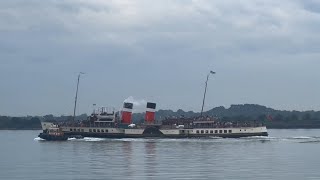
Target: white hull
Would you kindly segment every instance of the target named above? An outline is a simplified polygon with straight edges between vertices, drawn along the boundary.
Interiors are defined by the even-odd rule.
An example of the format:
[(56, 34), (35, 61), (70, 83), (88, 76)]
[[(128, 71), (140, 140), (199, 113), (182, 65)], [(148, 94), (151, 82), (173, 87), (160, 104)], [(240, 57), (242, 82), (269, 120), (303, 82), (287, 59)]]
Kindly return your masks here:
[[(189, 129), (185, 128), (173, 129), (162, 129), (158, 126), (153, 126), (151, 125), (144, 128), (123, 128), (101, 127), (75, 127), (69, 126), (61, 127), (63, 132), (68, 135), (80, 135), (86, 137), (120, 137), (118, 138), (125, 137), (174, 137), (172, 138), (181, 137), (237, 137), (260, 136), (267, 136), (268, 134), (266, 126), (258, 127), (244, 127), (222, 128), (197, 128)], [(43, 130), (47, 129), (51, 126), (56, 126), (52, 123), (47, 123), (43, 122), (42, 125)]]

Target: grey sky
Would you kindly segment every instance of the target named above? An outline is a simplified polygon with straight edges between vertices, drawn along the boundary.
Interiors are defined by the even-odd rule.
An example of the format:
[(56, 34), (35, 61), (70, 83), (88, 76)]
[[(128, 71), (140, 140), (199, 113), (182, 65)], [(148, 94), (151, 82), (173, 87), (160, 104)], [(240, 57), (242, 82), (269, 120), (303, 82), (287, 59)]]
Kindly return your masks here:
[(95, 0), (70, 0), (66, 1), (46, 0), (1, 0), (0, 5), (0, 115), (17, 115), (72, 114), (77, 72), (87, 72), (81, 79), (79, 95), (79, 108), (77, 113), (90, 113), (92, 104), (120, 107), (123, 100), (131, 96), (138, 100), (147, 100), (157, 102), (158, 108), (175, 110), (179, 109), (200, 111), (205, 77), (211, 69), (218, 73), (210, 78), (205, 110), (217, 106), (235, 104), (251, 103), (264, 105), (278, 109), (297, 110), (320, 110), (319, 52), (320, 48), (320, 1), (286, 0), (229, 1), (191, 0), (163, 0), (149, 1), (119, 0), (115, 1)]

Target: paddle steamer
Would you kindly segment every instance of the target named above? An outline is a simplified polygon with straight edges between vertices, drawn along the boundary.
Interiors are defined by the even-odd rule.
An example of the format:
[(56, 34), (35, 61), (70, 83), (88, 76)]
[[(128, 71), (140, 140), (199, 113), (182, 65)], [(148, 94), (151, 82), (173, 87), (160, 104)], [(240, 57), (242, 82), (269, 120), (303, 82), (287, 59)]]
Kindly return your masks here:
[(253, 136), (268, 136), (267, 128), (260, 123), (252, 122), (248, 123), (230, 122), (221, 122), (214, 118), (206, 117), (202, 116), (209, 76), (216, 73), (211, 70), (207, 76), (201, 113), (200, 117), (194, 118), (168, 118), (158, 123), (155, 120), (156, 103), (147, 102), (144, 123), (136, 124), (132, 123), (132, 117), (133, 103), (129, 102), (124, 102), (122, 110), (120, 112), (116, 112), (114, 108), (109, 108), (103, 107), (93, 111), (91, 115), (87, 120), (79, 121), (75, 121), (75, 116), (77, 101), (80, 75), (85, 73), (79, 73), (75, 101), (73, 121), (56, 123), (48, 122), (41, 122), (43, 133), (40, 133), (39, 137), (48, 140), (64, 140), (70, 137), (91, 137), (114, 138), (146, 138), (150, 137), (159, 138), (177, 138), (212, 137), (235, 138)]
[(133, 103), (124, 102), (122, 110), (119, 114), (112, 108), (103, 107), (95, 110), (87, 120), (81, 121), (73, 121), (56, 123), (48, 122), (41, 122), (44, 133), (49, 132), (53, 128), (60, 128), (64, 136), (74, 137), (78, 136), (87, 137), (114, 138), (145, 138), (149, 137), (162, 138), (185, 138), (208, 137), (212, 137), (235, 138), (253, 136), (268, 136), (267, 128), (260, 123), (252, 122), (248, 123), (230, 122), (223, 122), (216, 119), (208, 117), (188, 118), (168, 118), (160, 122), (162, 123), (156, 123), (155, 118), (155, 112), (156, 104), (148, 102), (146, 110), (144, 123), (138, 124), (134, 124), (132, 121), (132, 115)]

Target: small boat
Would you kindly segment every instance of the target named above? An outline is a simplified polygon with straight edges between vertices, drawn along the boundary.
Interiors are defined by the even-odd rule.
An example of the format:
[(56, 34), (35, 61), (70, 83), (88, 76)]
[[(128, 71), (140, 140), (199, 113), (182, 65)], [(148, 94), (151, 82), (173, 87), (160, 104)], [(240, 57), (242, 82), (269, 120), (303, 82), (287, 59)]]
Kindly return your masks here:
[(64, 133), (61, 128), (60, 128), (56, 126), (52, 127), (51, 127), (47, 129), (43, 130), (43, 133), (41, 133), (37, 136), (45, 140), (50, 141), (66, 141), (68, 138), (68, 136), (64, 134)]

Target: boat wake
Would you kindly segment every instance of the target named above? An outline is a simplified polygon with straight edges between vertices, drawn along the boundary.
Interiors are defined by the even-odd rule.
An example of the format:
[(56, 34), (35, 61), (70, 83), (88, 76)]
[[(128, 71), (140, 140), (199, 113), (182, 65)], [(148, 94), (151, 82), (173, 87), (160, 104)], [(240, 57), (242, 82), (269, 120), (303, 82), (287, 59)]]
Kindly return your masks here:
[(302, 136), (298, 136), (296, 137), (290, 137), (287, 139), (311, 139), (315, 137)]
[(224, 138), (220, 137), (219, 137), (212, 136), (208, 138), (212, 139), (222, 139)]
[(147, 140), (149, 139), (139, 138), (123, 138), (121, 139), (114, 139), (111, 141), (115, 141), (130, 142), (142, 142)]
[(37, 137), (33, 139), (35, 140), (33, 141), (45, 141), (45, 140), (39, 137)]
[(73, 138), (68, 138), (68, 141), (80, 141), (84, 142), (82, 141), (87, 142), (95, 142), (103, 141), (107, 140), (104, 138), (100, 138), (88, 137), (80, 138), (82, 139), (71, 137)]
[(313, 140), (309, 141), (304, 141), (298, 143), (320, 143), (320, 140)]
[(249, 137), (241, 138), (239, 139), (252, 140), (260, 140), (277, 141), (281, 141), (296, 142), (300, 143), (313, 142), (320, 142), (320, 137), (318, 136), (301, 136), (285, 137), (273, 137), (267, 136), (269, 137), (259, 136), (252, 136), (254, 137)]
[(249, 137), (243, 137), (239, 139), (258, 139), (258, 140), (262, 139), (266, 140), (270, 140), (279, 139), (277, 137), (265, 136), (253, 136)]
[(95, 142), (104, 141), (107, 139), (101, 138), (96, 138), (90, 137), (86, 137), (82, 139), (77, 139), (81, 141), (82, 140), (88, 142)]

